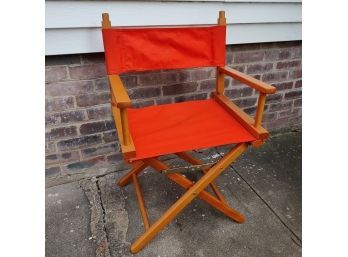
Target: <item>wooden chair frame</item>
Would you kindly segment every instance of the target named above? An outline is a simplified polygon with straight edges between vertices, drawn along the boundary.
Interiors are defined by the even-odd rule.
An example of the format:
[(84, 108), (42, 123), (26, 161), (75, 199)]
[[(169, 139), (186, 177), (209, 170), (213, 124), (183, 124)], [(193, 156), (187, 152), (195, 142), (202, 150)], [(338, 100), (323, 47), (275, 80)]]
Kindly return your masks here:
[[(243, 215), (230, 207), (214, 183), (215, 179), (246, 150), (250, 143), (255, 147), (261, 146), (270, 134), (261, 126), (263, 113), (267, 94), (275, 94), (276, 88), (272, 86), (240, 72), (225, 66), (216, 68), (216, 90), (211, 96), (247, 130), (258, 140), (248, 143), (240, 143), (234, 146), (224, 157), (211, 167), (203, 170), (204, 174), (200, 180), (195, 183), (179, 173), (165, 174), (168, 178), (187, 190), (156, 222), (150, 225), (143, 197), (138, 180), (138, 175), (147, 167), (151, 167), (159, 172), (170, 168), (163, 162), (154, 157), (131, 162), (131, 158), (135, 157), (136, 151), (128, 126), (127, 108), (131, 107), (132, 103), (122, 82), (119, 75), (109, 75), (111, 94), (111, 103), (119, 140), (124, 158), (133, 168), (119, 180), (118, 185), (123, 187), (133, 181), (139, 205), (141, 215), (143, 220), (145, 231), (131, 246), (131, 253), (137, 253), (185, 208), (194, 198), (198, 197), (233, 220), (239, 223), (243, 223), (245, 219)], [(256, 114), (254, 119), (248, 115), (224, 95), (224, 76), (227, 75), (257, 90), (259, 94)], [(194, 165), (203, 164), (199, 159), (192, 157), (188, 152), (180, 152), (175, 154), (187, 162)], [(111, 24), (108, 13), (102, 13), (102, 28), (110, 28)], [(226, 25), (225, 11), (219, 11), (218, 25)], [(215, 196), (206, 191), (205, 188), (210, 185)]]

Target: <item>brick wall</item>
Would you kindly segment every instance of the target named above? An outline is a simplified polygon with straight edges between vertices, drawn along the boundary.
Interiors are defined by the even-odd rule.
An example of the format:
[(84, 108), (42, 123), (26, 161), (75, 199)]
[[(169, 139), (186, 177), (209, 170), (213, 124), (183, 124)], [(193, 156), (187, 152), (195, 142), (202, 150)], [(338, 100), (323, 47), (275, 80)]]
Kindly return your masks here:
[[(79, 173), (88, 168), (109, 167), (122, 161), (116, 136), (109, 103), (109, 87), (105, 70), (103, 54), (85, 54), (81, 55), (53, 56), (46, 57), (46, 176), (52, 176)], [(227, 64), (232, 67), (276, 86), (278, 90), (276, 94), (270, 95), (267, 99), (263, 125), (272, 131), (301, 124), (301, 103), (302, 87), (301, 54), (301, 42), (268, 43), (227, 46)], [(207, 99), (215, 86), (215, 68), (210, 68), (147, 72), (123, 75), (122, 79), (128, 90), (130, 96), (136, 106), (144, 106), (200, 99)], [(255, 114), (258, 93), (254, 90), (226, 77), (225, 82), (225, 93), (249, 114)]]

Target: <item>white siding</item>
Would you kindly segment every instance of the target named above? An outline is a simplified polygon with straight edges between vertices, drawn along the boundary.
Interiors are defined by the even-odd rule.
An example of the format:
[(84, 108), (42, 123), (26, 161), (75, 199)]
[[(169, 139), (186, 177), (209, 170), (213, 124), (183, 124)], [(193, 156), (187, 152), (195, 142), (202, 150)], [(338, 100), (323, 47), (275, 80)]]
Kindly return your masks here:
[(282, 1), (248, 0), (248, 2), (241, 0), (237, 1), (192, 1), (186, 2), (176, 1), (172, 2), (142, 1), (46, 1), (46, 55), (98, 52), (103, 51), (100, 28), (101, 13), (109, 11), (112, 24), (116, 26), (135, 25), (162, 25), (185, 24), (199, 24), (216, 23), (218, 10), (225, 10), (227, 18), (227, 44), (281, 41), (301, 40), (301, 2), (294, 0)]

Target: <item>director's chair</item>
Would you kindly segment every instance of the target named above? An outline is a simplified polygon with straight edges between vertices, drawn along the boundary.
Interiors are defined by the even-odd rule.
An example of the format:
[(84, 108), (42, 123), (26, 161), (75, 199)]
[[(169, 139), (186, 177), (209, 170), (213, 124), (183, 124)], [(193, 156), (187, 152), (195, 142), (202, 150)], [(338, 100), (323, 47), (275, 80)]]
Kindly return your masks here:
[[(230, 207), (214, 183), (215, 179), (251, 145), (258, 148), (268, 138), (269, 134), (261, 125), (266, 95), (275, 93), (276, 88), (226, 66), (225, 65), (225, 54), (226, 20), (224, 11), (219, 11), (218, 25), (142, 27), (111, 27), (108, 13), (102, 13), (102, 31), (107, 71), (110, 83), (111, 95), (111, 106), (121, 149), (125, 161), (131, 165), (132, 169), (119, 180), (118, 185), (124, 186), (133, 181), (138, 201), (141, 215), (143, 219), (145, 231), (131, 246), (131, 252), (135, 254), (139, 251), (186, 207), (194, 198), (198, 197), (233, 220), (239, 223), (245, 222), (243, 215)], [(210, 99), (137, 108), (133, 108), (129, 97), (118, 74), (139, 71), (202, 67), (216, 66), (216, 90)], [(138, 176), (147, 167), (153, 168), (187, 190), (156, 222), (150, 225), (139, 183)], [(224, 78), (225, 74), (257, 90), (259, 94), (255, 119), (250, 117), (224, 95)], [(187, 151), (218, 146), (234, 144), (236, 145), (218, 161), (212, 164), (207, 164), (192, 156)], [(171, 168), (157, 157), (169, 154), (175, 154), (193, 166)], [(203, 176), (195, 183), (182, 174), (183, 171), (202, 171)], [(215, 196), (204, 189), (209, 185)]]

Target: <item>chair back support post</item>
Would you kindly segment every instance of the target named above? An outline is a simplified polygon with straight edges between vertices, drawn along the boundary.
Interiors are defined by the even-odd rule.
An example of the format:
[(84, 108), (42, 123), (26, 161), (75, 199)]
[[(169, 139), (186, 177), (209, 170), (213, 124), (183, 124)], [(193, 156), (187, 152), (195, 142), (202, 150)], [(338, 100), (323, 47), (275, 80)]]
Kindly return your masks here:
[[(112, 108), (117, 108), (120, 113), (120, 117), (122, 129), (123, 142), (122, 142), (125, 146), (129, 146), (131, 142), (130, 137), (128, 123), (128, 118), (126, 108), (121, 108), (117, 107), (117, 103), (114, 97), (112, 97)], [(102, 16), (102, 28), (111, 28), (111, 22), (109, 18), (109, 14), (107, 13), (103, 13)], [(116, 94), (118, 93), (116, 92), (115, 92)], [(111, 87), (110, 90), (111, 92)]]
[(264, 107), (266, 99), (266, 94), (260, 92), (260, 94), (258, 100), (257, 110), (256, 113), (254, 126), (257, 128), (260, 128), (261, 126), (262, 120), (264, 109)]
[(109, 14), (107, 13), (103, 13), (102, 16), (102, 28), (111, 28), (111, 21), (109, 19)]
[[(217, 66), (216, 73), (216, 93), (219, 94), (224, 94), (224, 75), (223, 73), (219, 71), (218, 67)], [(219, 11), (219, 17), (217, 21), (218, 25), (225, 26), (226, 26), (226, 24), (225, 11)]]

